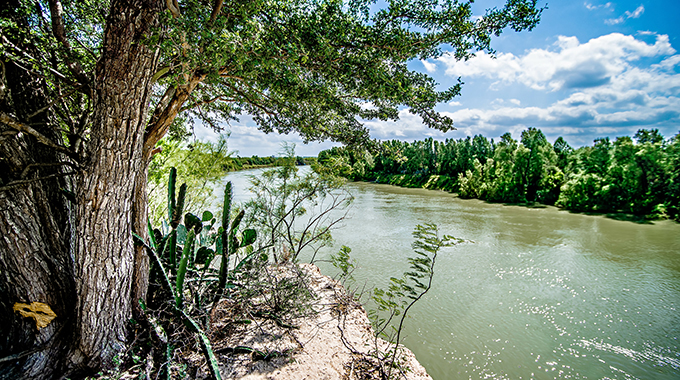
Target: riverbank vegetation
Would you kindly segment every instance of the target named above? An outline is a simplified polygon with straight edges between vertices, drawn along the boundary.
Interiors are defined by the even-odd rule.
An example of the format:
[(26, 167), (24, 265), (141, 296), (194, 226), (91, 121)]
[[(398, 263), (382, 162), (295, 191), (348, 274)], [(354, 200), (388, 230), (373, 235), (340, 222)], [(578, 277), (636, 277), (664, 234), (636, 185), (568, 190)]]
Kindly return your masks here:
[[(294, 146), (287, 146), (288, 155), (272, 161), (281, 165), (251, 179), (252, 190), (264, 195), (246, 204), (234, 204), (232, 182), (223, 185), (224, 199), (221, 209), (214, 213), (203, 208), (208, 200), (213, 201), (212, 189), (217, 180), (223, 178), (230, 158), (225, 139), (215, 143), (194, 143), (192, 150), (175, 143), (161, 144), (165, 149), (153, 169), (160, 171), (167, 165), (177, 164), (190, 172), (183, 176), (172, 166), (164, 176), (152, 170), (151, 184), (164, 179), (167, 185), (158, 187), (166, 195), (162, 202), (162, 212), (157, 223), (148, 222), (148, 242), (135, 233), (135, 243), (145, 248), (152, 260), (148, 300), (142, 305), (144, 319), (132, 321), (136, 332), (132, 346), (114, 360), (116, 368), (100, 373), (100, 378), (117, 378), (121, 376), (173, 378), (194, 378), (205, 375), (220, 380), (220, 361), (241, 355), (250, 356), (252, 362), (290, 357), (291, 352), (263, 351), (248, 345), (222, 347), (230, 333), (236, 326), (256, 323), (266, 339), (277, 339), (267, 335), (257, 321), (270, 320), (280, 327), (294, 329), (293, 320), (313, 313), (311, 302), (313, 298), (307, 275), (297, 264), (297, 256), (302, 247), (324, 245), (330, 240), (330, 229), (343, 218), (331, 218), (328, 212), (348, 207), (351, 197), (331, 193), (342, 185), (343, 181), (337, 178), (327, 178), (311, 173), (302, 177), (298, 171), (299, 158), (294, 155)], [(186, 182), (179, 185), (181, 178), (190, 180), (200, 188), (193, 191)], [(320, 206), (321, 217), (315, 213)]]
[(628, 213), (640, 218), (672, 218), (680, 221), (680, 134), (666, 139), (656, 130), (639, 130), (633, 137), (623, 136), (612, 141), (608, 138), (595, 139), (593, 145), (574, 149), (560, 136), (552, 145), (539, 128), (529, 128), (521, 133), (520, 141), (515, 141), (508, 132), (497, 141), (479, 135), (456, 140), (437, 141), (431, 138), (410, 143), (396, 140), (380, 142), (374, 153), (339, 147), (320, 152), (316, 170), (332, 172), (352, 180), (373, 181), (407, 187), (419, 187), (457, 192), (461, 198), (476, 198), (493, 202), (514, 203), (539, 203), (553, 205), (577, 212)]

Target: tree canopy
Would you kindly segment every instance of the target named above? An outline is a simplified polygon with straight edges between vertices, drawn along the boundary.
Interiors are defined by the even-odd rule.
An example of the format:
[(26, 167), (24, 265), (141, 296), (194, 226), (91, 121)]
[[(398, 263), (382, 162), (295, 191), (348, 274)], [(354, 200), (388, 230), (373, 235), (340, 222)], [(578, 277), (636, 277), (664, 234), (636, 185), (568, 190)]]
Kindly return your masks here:
[[(367, 142), (368, 134), (361, 121), (371, 119), (396, 119), (401, 106), (422, 117), (425, 125), (445, 131), (453, 127), (452, 120), (433, 111), (436, 104), (450, 100), (460, 93), (460, 83), (444, 91), (437, 91), (435, 81), (427, 75), (409, 70), (406, 63), (414, 59), (437, 58), (447, 51), (459, 59), (467, 59), (477, 50), (490, 51), (491, 35), (499, 35), (507, 26), (517, 31), (532, 28), (538, 21), (542, 10), (536, 8), (536, 1), (511, 0), (502, 9), (489, 9), (484, 17), (474, 18), (470, 1), (391, 1), (380, 10), (374, 1), (217, 1), (213, 3), (193, 0), (178, 2), (168, 1), (158, 26), (140, 40), (157, 51), (158, 67), (153, 77), (152, 113), (147, 127), (148, 149), (165, 133), (178, 116), (220, 129), (222, 120), (231, 120), (245, 114), (251, 115), (263, 131), (285, 133), (296, 131), (307, 141), (329, 139), (351, 144)], [(53, 97), (60, 100), (51, 108), (69, 133), (66, 145), (76, 145), (83, 134), (83, 120), (91, 111), (95, 68), (104, 43), (103, 32), (107, 26), (109, 1), (20, 1), (17, 11), (24, 15), (27, 24), (22, 26), (3, 18), (3, 55), (48, 80)], [(29, 42), (34, 51), (30, 52), (12, 39)]]

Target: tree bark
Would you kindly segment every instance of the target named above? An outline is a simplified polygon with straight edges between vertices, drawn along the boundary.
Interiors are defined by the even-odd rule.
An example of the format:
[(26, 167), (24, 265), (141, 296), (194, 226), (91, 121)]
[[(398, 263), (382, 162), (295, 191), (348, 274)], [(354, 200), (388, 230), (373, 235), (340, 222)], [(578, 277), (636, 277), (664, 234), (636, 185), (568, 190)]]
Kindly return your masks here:
[[(70, 249), (70, 213), (63, 189), (72, 188), (64, 175), (66, 168), (53, 164), (63, 161), (65, 157), (33, 136), (15, 131), (6, 124), (0, 124), (0, 187), (6, 188), (0, 192), (0, 378), (12, 378), (43, 379), (46, 368), (55, 373), (63, 373), (66, 369), (64, 359), (70, 348), (69, 342), (74, 326), (73, 312), (76, 302), (75, 287)], [(0, 94), (0, 111), (23, 123), (28, 122), (28, 116), (50, 103), (44, 91), (46, 84), (42, 78), (19, 67), (12, 60), (2, 63), (1, 80), (3, 90)], [(24, 317), (13, 309), (16, 303), (30, 304), (34, 302), (46, 304), (57, 316), (47, 327), (38, 328), (34, 319)], [(61, 135), (44, 112), (30, 119), (36, 131), (54, 143), (61, 143)], [(16, 0), (0, 2), (0, 17), (11, 20), (22, 26), (27, 24), (19, 12), (20, 6)], [(11, 42), (32, 54), (32, 46), (18, 38)]]
[[(3, 68), (8, 73), (0, 82), (0, 112), (25, 125), (35, 126), (36, 136), (19, 132), (9, 123), (0, 123), (0, 295), (0, 377), (45, 379), (86, 374), (108, 367), (127, 342), (128, 322), (133, 315), (140, 316), (136, 301), (145, 299), (148, 286), (149, 259), (143, 249), (135, 249), (132, 238), (133, 231), (146, 238), (147, 208), (146, 182), (148, 165), (154, 145), (164, 135), (190, 94), (205, 77), (200, 74), (193, 75), (187, 84), (176, 87), (147, 126), (152, 79), (157, 67), (158, 52), (145, 43), (158, 23), (164, 0), (114, 0), (111, 4), (100, 57), (91, 86), (93, 110), (90, 120), (86, 146), (74, 178), (63, 178), (70, 167), (54, 163), (72, 163), (75, 154), (66, 155), (59, 124), (45, 112), (29, 120), (28, 116), (49, 104), (48, 86), (42, 78), (9, 61)], [(12, 308), (17, 303), (41, 302), (49, 306), (58, 316), (45, 327), (39, 327), (33, 319), (24, 317)], [(20, 8), (17, 0), (10, 0), (0, 5), (3, 18), (10, 16), (27, 29), (26, 16), (15, 11)], [(30, 52), (30, 40), (13, 43)], [(64, 189), (75, 192), (74, 200), (67, 200)]]
[[(77, 301), (77, 322), (78, 344), (70, 358), (73, 366), (96, 369), (109, 366), (114, 356), (123, 348), (126, 341), (127, 324), (132, 315), (133, 278), (136, 255), (132, 238), (132, 228), (135, 221), (134, 206), (136, 184), (145, 182), (146, 164), (142, 152), (152, 81), (157, 63), (157, 53), (143, 42), (157, 24), (162, 5), (161, 1), (119, 0), (112, 3), (104, 39), (104, 47), (95, 75), (95, 104), (86, 164), (79, 182), (77, 197), (74, 254)], [(134, 288), (137, 297), (145, 284), (139, 284)], [(138, 263), (140, 272), (144, 263)], [(135, 281), (145, 281), (138, 276)], [(145, 229), (136, 232), (144, 234)]]
[[(132, 240), (132, 230), (146, 236), (146, 197), (145, 193), (147, 162), (142, 151), (153, 75), (157, 64), (157, 52), (144, 42), (157, 26), (163, 0), (120, 0), (112, 2), (104, 38), (103, 51), (95, 72), (93, 107), (88, 144), (77, 174), (71, 181), (64, 177), (69, 166), (54, 165), (71, 160), (53, 147), (62, 145), (60, 127), (44, 112), (29, 120), (28, 116), (49, 104), (45, 80), (9, 61), (5, 64), (0, 95), (0, 112), (34, 129), (53, 144), (46, 144), (33, 136), (16, 131), (9, 123), (0, 124), (0, 287), (0, 378), (46, 379), (72, 375), (77, 376), (108, 367), (127, 341), (127, 323), (138, 298), (145, 298), (148, 281), (148, 259), (142, 251), (135, 251)], [(15, 303), (45, 303), (57, 315), (45, 328), (14, 310)], [(3, 18), (12, 18), (20, 25), (26, 25), (17, 0), (0, 3)], [(18, 38), (14, 44), (30, 52), (30, 40)], [(63, 189), (75, 191), (75, 203), (69, 203)]]

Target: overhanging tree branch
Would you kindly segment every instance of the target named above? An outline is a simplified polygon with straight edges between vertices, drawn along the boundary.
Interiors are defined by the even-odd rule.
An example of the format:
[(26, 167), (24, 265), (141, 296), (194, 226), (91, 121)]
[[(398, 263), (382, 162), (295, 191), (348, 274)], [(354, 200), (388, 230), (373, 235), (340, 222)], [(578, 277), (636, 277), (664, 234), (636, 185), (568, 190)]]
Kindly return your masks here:
[(188, 83), (184, 85), (176, 85), (168, 88), (151, 118), (145, 132), (143, 157), (149, 158), (155, 145), (167, 132), (170, 126), (182, 109), (182, 107), (196, 87), (206, 78), (205, 74), (194, 73)]

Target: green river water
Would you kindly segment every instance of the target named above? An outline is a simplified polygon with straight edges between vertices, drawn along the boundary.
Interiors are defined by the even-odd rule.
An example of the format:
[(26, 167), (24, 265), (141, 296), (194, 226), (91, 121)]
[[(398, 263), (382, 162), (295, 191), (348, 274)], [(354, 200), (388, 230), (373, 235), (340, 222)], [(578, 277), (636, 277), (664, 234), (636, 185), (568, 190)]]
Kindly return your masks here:
[[(537, 208), (491, 204), (476, 200), (463, 200), (445, 192), (403, 188), (367, 183), (348, 183), (355, 200), (349, 217), (334, 234), (335, 246), (322, 252), (323, 260), (342, 245), (348, 245), (359, 265), (355, 275), (358, 286), (385, 286), (390, 276), (400, 276), (407, 267), (406, 258), (411, 254), (412, 230), (417, 223), (436, 222), (441, 232), (473, 241), (442, 251), (438, 257), (433, 288), (413, 309), (407, 322), (403, 343), (410, 348), (435, 380), (452, 379), (680, 379), (680, 224), (668, 221), (641, 224), (598, 216), (569, 213), (553, 207)], [(230, 173), (236, 189), (236, 200), (246, 200), (247, 176), (257, 172)], [(318, 262), (324, 273), (332, 275), (335, 271), (328, 263)]]

